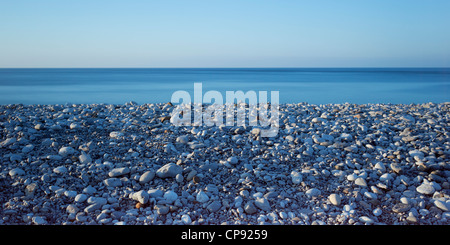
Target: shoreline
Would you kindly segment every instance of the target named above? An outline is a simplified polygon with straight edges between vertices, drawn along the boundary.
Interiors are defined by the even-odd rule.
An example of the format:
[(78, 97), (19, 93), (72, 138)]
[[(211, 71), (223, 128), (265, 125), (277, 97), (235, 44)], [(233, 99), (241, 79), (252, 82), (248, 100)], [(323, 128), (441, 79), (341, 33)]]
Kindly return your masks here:
[(277, 136), (269, 138), (259, 137), (253, 127), (175, 126), (163, 118), (169, 116), (173, 106), (167, 103), (143, 104), (129, 102), (121, 104), (0, 105), (0, 155), (1, 159), (0, 183), (1, 191), (0, 224), (108, 224), (168, 224), (394, 224), (398, 225), (419, 224), (448, 224), (450, 220), (450, 144), (449, 140), (450, 102), (413, 104), (328, 104), (318, 105), (305, 103), (280, 104), (279, 132)]

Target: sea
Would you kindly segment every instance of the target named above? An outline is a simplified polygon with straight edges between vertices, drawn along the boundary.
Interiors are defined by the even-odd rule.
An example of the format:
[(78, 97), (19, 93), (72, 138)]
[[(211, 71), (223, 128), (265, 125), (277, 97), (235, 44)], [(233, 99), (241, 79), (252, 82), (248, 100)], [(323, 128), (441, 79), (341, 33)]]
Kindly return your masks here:
[(194, 83), (202, 83), (202, 95), (209, 91), (219, 91), (225, 100), (227, 91), (256, 91), (266, 91), (271, 102), (271, 91), (278, 91), (280, 103), (338, 104), (347, 103), (361, 104), (372, 103), (415, 104), (432, 102), (437, 103), (450, 102), (450, 68), (1, 68), (0, 73), (0, 104), (101, 104), (122, 104), (133, 101), (139, 104), (150, 103), (166, 103), (171, 101), (173, 93), (179, 90), (186, 91), (194, 98)]

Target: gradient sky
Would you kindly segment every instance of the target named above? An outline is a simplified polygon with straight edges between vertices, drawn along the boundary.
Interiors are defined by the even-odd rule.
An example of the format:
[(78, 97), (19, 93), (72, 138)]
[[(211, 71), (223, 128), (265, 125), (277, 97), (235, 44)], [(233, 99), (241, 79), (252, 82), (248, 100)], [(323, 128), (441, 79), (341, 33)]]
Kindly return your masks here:
[(48, 0), (0, 0), (0, 68), (13, 67), (450, 67), (450, 0), (368, 0), (340, 1), (238, 0), (203, 0), (152, 1)]

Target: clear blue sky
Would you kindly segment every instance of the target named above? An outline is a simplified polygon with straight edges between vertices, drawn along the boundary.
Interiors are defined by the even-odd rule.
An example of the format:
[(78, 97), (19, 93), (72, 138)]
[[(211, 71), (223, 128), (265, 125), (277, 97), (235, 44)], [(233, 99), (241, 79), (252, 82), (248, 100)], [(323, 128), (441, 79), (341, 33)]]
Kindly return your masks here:
[(251, 0), (203, 0), (152, 1), (46, 0), (0, 0), (0, 67), (450, 67), (450, 0), (361, 0), (347, 1)]

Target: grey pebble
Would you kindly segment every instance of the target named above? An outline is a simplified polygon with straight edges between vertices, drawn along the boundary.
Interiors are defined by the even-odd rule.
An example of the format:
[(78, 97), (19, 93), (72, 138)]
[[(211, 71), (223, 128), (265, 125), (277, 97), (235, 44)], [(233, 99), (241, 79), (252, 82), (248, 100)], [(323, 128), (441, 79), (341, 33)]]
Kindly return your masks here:
[(183, 170), (181, 167), (173, 163), (170, 163), (163, 166), (156, 171), (156, 175), (161, 178), (165, 178), (174, 177), (178, 174), (181, 174)]

